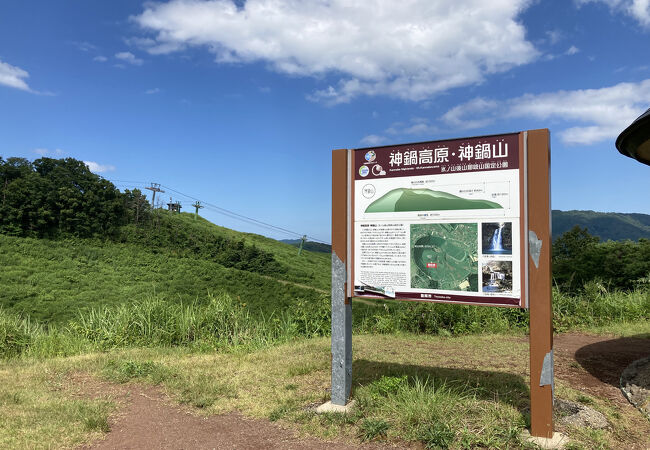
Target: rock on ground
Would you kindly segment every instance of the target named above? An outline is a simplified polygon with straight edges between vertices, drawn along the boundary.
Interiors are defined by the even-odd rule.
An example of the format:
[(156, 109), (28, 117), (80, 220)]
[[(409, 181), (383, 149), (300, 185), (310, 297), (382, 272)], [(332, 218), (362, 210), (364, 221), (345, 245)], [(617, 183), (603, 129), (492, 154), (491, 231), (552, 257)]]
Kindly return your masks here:
[(621, 389), (626, 398), (635, 406), (650, 418), (650, 356), (633, 362), (622, 372), (620, 383)]

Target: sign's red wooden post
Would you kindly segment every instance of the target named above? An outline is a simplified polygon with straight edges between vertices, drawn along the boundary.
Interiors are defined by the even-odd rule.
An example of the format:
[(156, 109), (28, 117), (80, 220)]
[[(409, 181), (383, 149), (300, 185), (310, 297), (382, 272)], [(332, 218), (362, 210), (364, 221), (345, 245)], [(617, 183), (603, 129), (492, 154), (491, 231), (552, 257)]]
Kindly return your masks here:
[(553, 341), (551, 283), (551, 216), (550, 193), (550, 135), (547, 129), (527, 131), (527, 165), (528, 205), (529, 279), (530, 341), (530, 389), (531, 411), (531, 436), (553, 438)]

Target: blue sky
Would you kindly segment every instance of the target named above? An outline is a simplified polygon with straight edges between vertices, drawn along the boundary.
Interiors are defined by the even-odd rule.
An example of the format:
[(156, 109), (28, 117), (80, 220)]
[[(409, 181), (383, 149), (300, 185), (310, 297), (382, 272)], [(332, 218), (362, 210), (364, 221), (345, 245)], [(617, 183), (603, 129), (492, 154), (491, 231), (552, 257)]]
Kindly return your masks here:
[[(214, 205), (293, 231), (330, 242), (330, 150), (547, 128), (552, 134), (552, 208), (650, 213), (650, 168), (619, 154), (613, 146), (617, 134), (650, 106), (650, 0), (576, 0), (572, 1), (474, 0), (429, 1), (334, 0), (162, 1), (24, 1), (0, 5), (0, 156), (71, 157), (87, 161), (91, 169), (126, 189), (156, 182)], [(200, 213), (219, 225), (285, 239), (293, 236), (235, 220), (207, 207)], [(191, 210), (191, 198), (169, 191), (162, 196), (183, 202), (184, 210)]]

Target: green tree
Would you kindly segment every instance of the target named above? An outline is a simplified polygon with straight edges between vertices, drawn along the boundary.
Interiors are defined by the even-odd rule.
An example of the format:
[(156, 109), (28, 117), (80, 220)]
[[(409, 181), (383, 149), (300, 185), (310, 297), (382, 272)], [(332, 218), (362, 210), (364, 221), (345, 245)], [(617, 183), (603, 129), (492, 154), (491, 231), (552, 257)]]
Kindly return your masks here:
[(129, 190), (127, 188), (123, 194), (124, 207), (126, 216), (126, 222), (135, 224), (136, 225), (140, 225), (146, 223), (151, 217), (152, 208), (144, 194), (139, 189)]
[(553, 277), (556, 284), (565, 290), (572, 291), (581, 288), (585, 281), (592, 279), (597, 275), (594, 272), (593, 261), (586, 257), (586, 255), (593, 255), (596, 246), (599, 242), (599, 238), (595, 236), (590, 235), (587, 229), (576, 226), (566, 232), (553, 243), (552, 250), (552, 257)]
[(113, 235), (125, 219), (124, 204), (121, 194), (112, 183), (92, 173), (83, 162), (70, 158), (63, 159), (41, 158), (31, 163), (23, 158), (10, 158), (6, 160), (0, 158), (0, 187), (2, 191), (2, 201), (0, 205), (0, 232), (19, 236), (52, 237), (67, 234), (83, 237)]
[(598, 237), (590, 235), (587, 229), (576, 226), (557, 239), (553, 245), (553, 277), (556, 284), (563, 290), (570, 293), (574, 293), (582, 289), (585, 283), (598, 279), (611, 289), (618, 289), (629, 290), (639, 285), (643, 279), (647, 279), (650, 273), (650, 240), (641, 238), (638, 242), (630, 241), (609, 241), (601, 243)]

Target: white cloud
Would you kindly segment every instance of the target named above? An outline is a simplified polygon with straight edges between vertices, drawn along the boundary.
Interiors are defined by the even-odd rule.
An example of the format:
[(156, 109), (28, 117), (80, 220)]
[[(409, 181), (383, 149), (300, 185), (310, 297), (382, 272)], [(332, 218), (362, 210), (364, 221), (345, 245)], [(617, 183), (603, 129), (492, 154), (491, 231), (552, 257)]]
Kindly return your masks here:
[(133, 53), (129, 52), (120, 52), (113, 55), (118, 59), (124, 61), (130, 64), (139, 66), (143, 64), (145, 62), (141, 59), (136, 57)]
[(564, 33), (560, 30), (550, 30), (545, 33), (547, 35), (549, 42), (553, 45), (557, 43), (564, 38)]
[(542, 59), (545, 61), (550, 61), (554, 60), (563, 56), (572, 56), (580, 52), (579, 48), (573, 45), (572, 44), (565, 52), (561, 54), (553, 53), (547, 53), (543, 55)]
[(213, 52), (218, 63), (239, 63), (266, 62), (274, 71), (295, 76), (336, 76), (334, 83), (311, 94), (310, 99), (331, 104), (347, 102), (360, 95), (385, 95), (408, 100), (422, 100), (447, 89), (481, 83), (488, 74), (506, 71), (514, 66), (530, 63), (538, 54), (532, 44), (526, 40), (524, 27), (516, 18), (530, 4), (529, 0), (440, 0), (406, 0), (399, 2), (376, 0), (334, 0), (311, 2), (291, 0), (248, 0), (240, 7), (230, 0), (172, 0), (164, 3), (147, 3), (143, 13), (131, 18), (144, 29), (154, 34), (155, 44), (143, 37), (136, 42), (153, 54), (168, 53), (194, 46), (202, 46)]
[(650, 0), (576, 0), (579, 6), (589, 3), (598, 3), (598, 2), (606, 4), (614, 12), (622, 12), (636, 19), (643, 27), (650, 28)]
[(565, 55), (567, 55), (571, 56), (576, 54), (580, 52), (580, 49), (573, 45), (565, 52)]
[(29, 77), (29, 73), (21, 68), (11, 65), (0, 60), (0, 85), (3, 85), (14, 88), (33, 93), (37, 93), (31, 89), (25, 80)]
[(56, 149), (52, 150), (45, 148), (38, 148), (33, 150), (33, 152), (42, 156), (62, 156), (65, 152), (61, 149)]
[(386, 138), (383, 136), (372, 134), (371, 134), (364, 137), (360, 140), (360, 143), (364, 145), (371, 146), (379, 145), (385, 142)]
[(395, 136), (404, 135), (421, 135), (419, 136), (427, 135), (431, 136), (440, 133), (441, 129), (428, 118), (414, 117), (407, 122), (396, 122), (383, 131), (387, 134)]
[(93, 59), (93, 61), (101, 62), (105, 62), (109, 59), (107, 57), (100, 55), (99, 56), (95, 56)]
[(479, 128), (488, 125), (492, 120), (491, 113), (497, 109), (498, 103), (494, 100), (479, 98), (474, 99), (457, 106), (446, 112), (442, 117), (444, 121), (458, 129), (464, 129)]
[(621, 83), (613, 86), (596, 89), (587, 89), (536, 94), (528, 94), (504, 101), (478, 99), (456, 106), (442, 116), (443, 121), (460, 128), (478, 128), (489, 124), (498, 119), (523, 118), (534, 118), (548, 121), (558, 119), (574, 125), (560, 131), (560, 137), (565, 143), (589, 145), (601, 141), (614, 138), (645, 110), (650, 102), (650, 78), (636, 83)]
[(72, 41), (71, 44), (81, 51), (87, 52), (96, 50), (97, 48), (96, 46), (88, 42), (84, 42)]
[(403, 133), (411, 135), (436, 134), (439, 130), (438, 127), (431, 124), (428, 119), (419, 117), (415, 117), (410, 120), (410, 124), (407, 125), (402, 131)]
[(86, 164), (91, 172), (98, 173), (102, 173), (112, 171), (116, 170), (115, 169), (115, 167), (111, 165), (102, 165), (96, 162), (90, 161), (84, 161), (84, 164)]
[(153, 88), (145, 91), (145, 94), (152, 95), (152, 94), (156, 94), (162, 91), (158, 88)]

